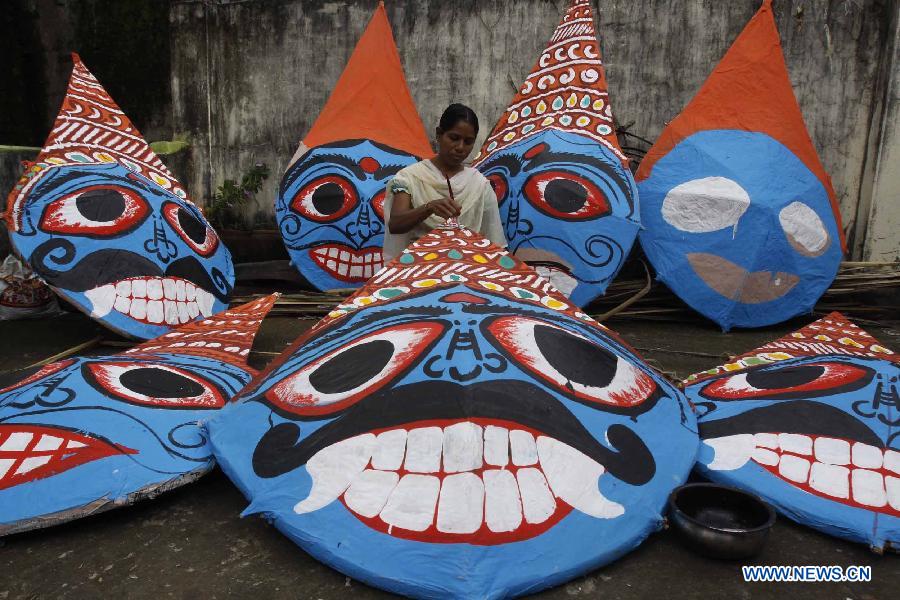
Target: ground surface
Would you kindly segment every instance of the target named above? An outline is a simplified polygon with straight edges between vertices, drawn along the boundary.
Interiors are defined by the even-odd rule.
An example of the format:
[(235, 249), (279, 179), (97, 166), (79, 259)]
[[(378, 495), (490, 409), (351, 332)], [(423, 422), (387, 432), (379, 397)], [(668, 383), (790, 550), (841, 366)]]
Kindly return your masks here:
[[(311, 558), (260, 518), (238, 518), (247, 502), (218, 469), (200, 481), (150, 501), (42, 531), (16, 535), (0, 540), (0, 600), (19, 598), (319, 598), (383, 598), (387, 594), (350, 579)], [(763, 553), (749, 563), (771, 565), (872, 565), (872, 583), (770, 584), (742, 582), (740, 562), (705, 560), (683, 548), (671, 530), (653, 535), (638, 549), (614, 563), (565, 585), (537, 594), (536, 598), (765, 598), (866, 600), (897, 598), (900, 587), (900, 555), (877, 556), (861, 545), (842, 542), (779, 518)], [(724, 334), (702, 321), (675, 323), (618, 319), (607, 323), (661, 370), (679, 378), (720, 363), (725, 356), (741, 353), (811, 322), (810, 316), (765, 329)], [(82, 315), (71, 313), (45, 322), (0, 322), (0, 372), (23, 367), (95, 337), (116, 338)], [(280, 317), (265, 320), (250, 361), (259, 368), (315, 321)], [(900, 349), (900, 323), (879, 327), (862, 324), (886, 346)], [(90, 353), (115, 353), (121, 349), (98, 345)]]

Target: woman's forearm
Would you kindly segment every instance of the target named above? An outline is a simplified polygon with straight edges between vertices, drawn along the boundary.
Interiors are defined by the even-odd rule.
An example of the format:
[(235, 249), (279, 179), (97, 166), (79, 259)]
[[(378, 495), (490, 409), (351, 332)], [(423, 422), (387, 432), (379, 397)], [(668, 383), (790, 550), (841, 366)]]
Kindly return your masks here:
[(407, 233), (416, 226), (434, 213), (429, 203), (418, 207), (412, 207), (406, 210), (392, 210), (388, 224), (388, 228), (390, 232), (396, 234)]

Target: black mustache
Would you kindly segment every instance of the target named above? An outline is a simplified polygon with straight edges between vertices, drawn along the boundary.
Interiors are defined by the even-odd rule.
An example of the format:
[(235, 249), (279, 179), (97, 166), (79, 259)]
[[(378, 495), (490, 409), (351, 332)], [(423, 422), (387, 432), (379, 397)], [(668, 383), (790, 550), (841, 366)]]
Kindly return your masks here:
[(196, 257), (188, 256), (174, 261), (163, 271), (157, 264), (138, 254), (122, 249), (103, 249), (88, 254), (67, 270), (60, 271), (49, 265), (67, 265), (73, 261), (77, 252), (73, 244), (69, 240), (56, 238), (43, 243), (33, 251), (30, 261), (32, 268), (51, 285), (70, 291), (82, 292), (104, 285), (135, 277), (155, 277), (170, 276), (183, 278), (227, 303), (232, 290), (225, 276), (215, 267), (210, 275)]
[(398, 426), (421, 420), (475, 418), (499, 419), (522, 424), (573, 447), (604, 466), (613, 476), (628, 484), (643, 485), (655, 475), (655, 460), (641, 438), (625, 425), (615, 424), (608, 428), (606, 436), (614, 451), (600, 444), (560, 401), (536, 386), (526, 382), (506, 380), (484, 382), (466, 386), (444, 381), (420, 382), (378, 393), (360, 402), (298, 444), (300, 425), (290, 422), (282, 423), (272, 428), (260, 440), (253, 454), (253, 467), (258, 476), (266, 478), (276, 477), (302, 466), (319, 451), (337, 442), (378, 429)]
[(791, 401), (754, 409), (732, 417), (699, 423), (699, 431), (701, 439), (709, 439), (738, 434), (769, 433), (789, 433), (850, 439), (884, 449), (885, 443), (872, 430), (859, 420), (838, 409), (826, 404), (810, 401)]

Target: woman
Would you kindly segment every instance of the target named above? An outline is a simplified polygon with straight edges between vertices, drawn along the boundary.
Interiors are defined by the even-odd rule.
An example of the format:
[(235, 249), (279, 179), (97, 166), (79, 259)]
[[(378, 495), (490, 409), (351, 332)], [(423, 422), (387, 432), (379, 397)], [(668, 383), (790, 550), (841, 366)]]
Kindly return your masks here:
[(394, 258), (419, 237), (450, 219), (456, 219), (460, 225), (479, 232), (498, 246), (505, 247), (506, 243), (495, 194), (488, 180), (478, 171), (462, 164), (472, 151), (478, 132), (478, 118), (471, 109), (461, 104), (451, 104), (442, 114), (436, 131), (438, 150), (437, 155), (409, 166), (399, 171), (387, 186), (384, 208), (385, 220), (388, 225), (384, 243), (384, 263)]

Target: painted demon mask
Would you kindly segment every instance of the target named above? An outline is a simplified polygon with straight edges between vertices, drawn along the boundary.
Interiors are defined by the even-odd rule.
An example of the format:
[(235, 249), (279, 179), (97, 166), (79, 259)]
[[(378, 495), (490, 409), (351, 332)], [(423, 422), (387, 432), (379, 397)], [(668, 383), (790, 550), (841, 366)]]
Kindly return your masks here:
[(68, 91), (59, 116), (41, 154), (10, 194), (7, 220), (16, 252), (61, 296), (108, 327), (132, 338), (151, 339), (178, 325), (225, 309), (235, 280), (230, 254), (203, 216), (125, 116), (76, 56)]
[(396, 172), (418, 160), (414, 156), (368, 140), (350, 140), (327, 144), (310, 150), (285, 172), (276, 204), (276, 215), (282, 236), (293, 263), (310, 283), (323, 290), (359, 286), (382, 267), (382, 251), (384, 236), (384, 217), (383, 208), (386, 184)]
[(581, 307), (602, 293), (621, 268), (641, 225), (636, 186), (613, 130), (613, 118), (589, 0), (573, 0), (544, 52), (488, 138), (474, 163), (493, 184), (499, 203), (510, 250), (549, 276), (555, 286)]
[(274, 295), (217, 315), (207, 321), (187, 325), (116, 356), (66, 359), (27, 373), (13, 373), (6, 377), (19, 380), (0, 390), (0, 534), (18, 532), (58, 523), (141, 499), (192, 481), (213, 467), (214, 459), (199, 423), (224, 406), (255, 374), (245, 362), (259, 323), (274, 302)]
[(387, 181), (399, 170), (433, 153), (409, 91), (383, 4), (379, 4), (326, 104), (304, 139), (284, 175), (276, 205), (276, 218), (292, 263), (309, 283), (321, 290), (359, 287), (383, 266), (384, 221), (383, 206)]
[(835, 312), (801, 330), (754, 351), (721, 368), (696, 375), (684, 391), (700, 413), (701, 450), (697, 461), (702, 472), (712, 479), (749, 489), (766, 498), (787, 516), (833, 535), (865, 542), (879, 549), (900, 544), (900, 374), (897, 356)]
[(250, 512), (263, 512), (309, 553), (356, 578), (406, 594), (438, 593), (463, 597), (509, 595), (552, 585), (622, 554), (659, 525), (661, 509), (671, 488), (686, 477), (697, 447), (696, 424), (680, 393), (600, 326), (567, 302), (531, 269), (467, 230), (436, 230), (421, 239), (279, 358), (209, 425), (211, 443), (224, 469), (251, 498)]
[(573, 302), (582, 306), (594, 297), (598, 286), (606, 288), (624, 261), (639, 227), (636, 188), (630, 172), (610, 150), (578, 134), (550, 130), (494, 153), (478, 167), (492, 183), (496, 192), (510, 249), (519, 257), (535, 263), (551, 263), (564, 266), (565, 270), (554, 270), (550, 281), (568, 292)]
[(689, 105), (668, 125), (642, 162), (636, 176), (641, 197), (641, 245), (662, 280), (689, 305), (727, 330), (733, 326), (754, 327), (776, 323), (809, 311), (832, 282), (840, 265), (843, 241), (837, 199), (810, 140), (790, 85), (770, 4), (767, 0), (739, 37)]

